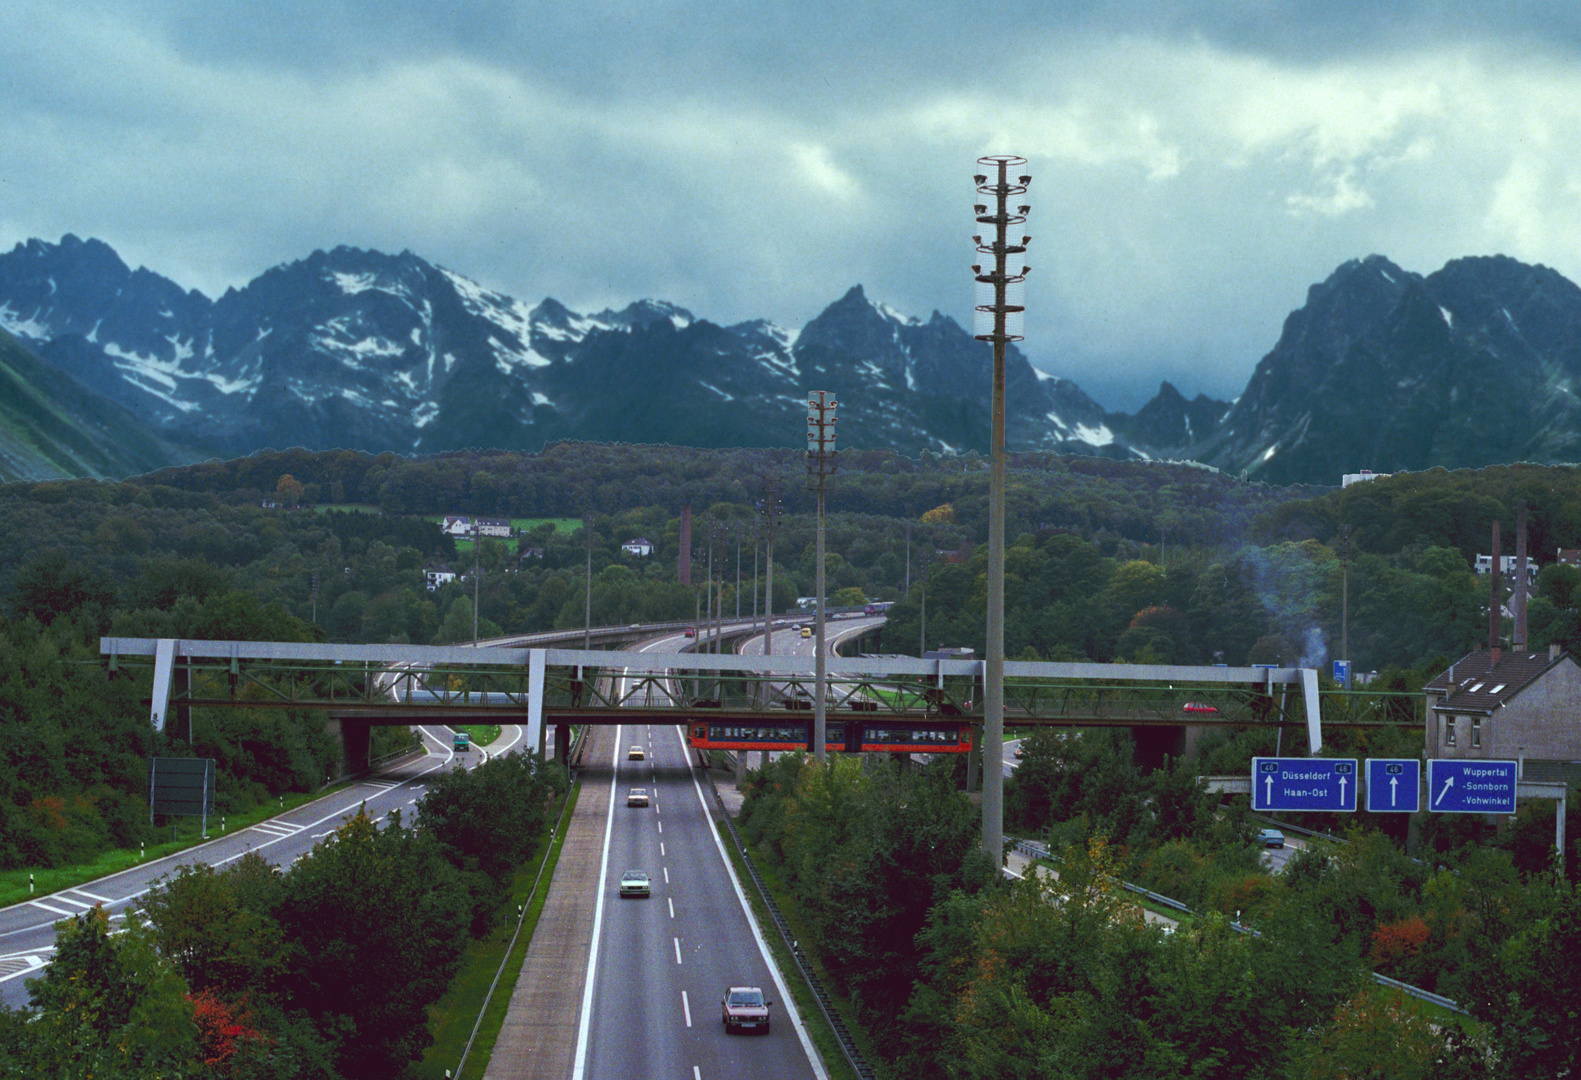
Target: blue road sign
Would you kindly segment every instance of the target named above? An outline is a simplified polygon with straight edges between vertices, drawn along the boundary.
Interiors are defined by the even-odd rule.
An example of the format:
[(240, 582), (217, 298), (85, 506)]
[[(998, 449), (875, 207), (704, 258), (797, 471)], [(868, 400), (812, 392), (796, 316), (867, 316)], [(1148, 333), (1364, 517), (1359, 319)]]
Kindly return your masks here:
[(1259, 811), (1335, 811), (1354, 812), (1357, 808), (1357, 759), (1287, 758), (1253, 757), (1252, 764), (1253, 809)]
[(1348, 690), (1351, 684), (1351, 662), (1347, 660), (1332, 660), (1333, 681)]
[(1417, 759), (1379, 759), (1369, 758), (1364, 761), (1366, 786), (1366, 809), (1370, 812), (1389, 812), (1414, 813), (1420, 810), (1421, 761)]
[(1513, 814), (1516, 810), (1517, 762), (1507, 760), (1429, 759), (1428, 764), (1428, 809), (1433, 812), (1454, 813), (1486, 813)]

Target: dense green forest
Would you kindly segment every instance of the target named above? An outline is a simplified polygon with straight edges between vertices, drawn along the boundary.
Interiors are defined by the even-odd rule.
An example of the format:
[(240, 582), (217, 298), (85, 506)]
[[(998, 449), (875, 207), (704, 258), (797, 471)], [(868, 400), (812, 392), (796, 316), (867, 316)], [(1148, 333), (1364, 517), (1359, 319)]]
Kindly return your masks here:
[[(1278, 874), (1269, 873), (1241, 801), (1220, 807), (1184, 768), (1138, 774), (1123, 732), (1043, 737), (1007, 787), (1022, 833), (1049, 837), (1058, 876), (1002, 880), (978, 848), (977, 812), (959, 789), (950, 765), (916, 776), (836, 758), (822, 768), (803, 755), (787, 755), (750, 777), (741, 828), (797, 910), (801, 938), (851, 1000), (873, 1043), (882, 1076), (945, 1080), (1060, 1077), (1123, 1080), (1200, 1076), (1226, 1080), (1299, 1080), (1558, 1077), (1581, 1068), (1581, 1048), (1571, 1031), (1581, 961), (1581, 896), (1542, 859), (1523, 867), (1521, 850), (1533, 841), (1525, 824), (1497, 838), (1440, 833), (1426, 862), (1408, 858), (1381, 832), (1357, 827), (1345, 843), (1311, 842)], [(1119, 882), (1129, 877), (1190, 901), (1198, 913), (1172, 930), (1147, 922)], [(1369, 969), (1436, 990), (1460, 1002), (1479, 1024), (1466, 1025), (1372, 982)]]

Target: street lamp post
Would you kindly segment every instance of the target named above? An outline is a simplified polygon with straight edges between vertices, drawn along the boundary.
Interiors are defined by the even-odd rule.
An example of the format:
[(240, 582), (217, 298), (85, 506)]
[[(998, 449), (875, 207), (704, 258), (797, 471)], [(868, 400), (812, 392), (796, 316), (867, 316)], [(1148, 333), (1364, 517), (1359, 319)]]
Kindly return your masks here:
[(473, 523), (474, 557), (474, 568), (473, 572), (474, 586), (473, 629), (473, 643), (475, 648), (478, 641), (478, 613), (480, 566), (479, 560), (481, 543), (480, 524), (475, 518)]
[(826, 481), (836, 468), (835, 433), (835, 413), (838, 403), (829, 391), (811, 391), (808, 398), (807, 449), (809, 475), (816, 492), (817, 508), (816, 521), (815, 622), (815, 686), (813, 740), (813, 754), (821, 763), (826, 757), (826, 718), (825, 595), (825, 499)]
[[(1004, 154), (977, 159), (983, 171), (973, 176), (977, 193), (993, 201), (974, 204), (975, 222), (994, 227), (991, 239), (986, 242), (981, 234), (973, 237), (978, 254), (992, 258), (973, 266), (977, 289), (975, 338), (990, 342), (993, 350), (990, 500), (983, 745), (985, 757), (997, 760), (1003, 741), (1004, 602), (1005, 404), (1005, 348), (1008, 342), (1021, 340), (1024, 323), (1024, 282), (1029, 266), (1013, 273), (1006, 259), (1024, 254), (1030, 237), (1022, 236), (1018, 244), (1011, 241), (1008, 228), (1025, 223), (1029, 205), (1010, 206), (1009, 199), (1025, 195), (1031, 177), (1020, 173), (1027, 159)], [(982, 843), (985, 851), (998, 867), (1003, 859), (1003, 769), (985, 768), (982, 804)]]

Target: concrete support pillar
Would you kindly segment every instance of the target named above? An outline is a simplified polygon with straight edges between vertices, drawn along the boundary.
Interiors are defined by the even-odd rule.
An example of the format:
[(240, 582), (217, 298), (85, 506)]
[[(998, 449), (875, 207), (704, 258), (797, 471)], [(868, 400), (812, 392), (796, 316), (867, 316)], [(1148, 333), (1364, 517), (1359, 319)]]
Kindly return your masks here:
[(171, 671), (170, 690), (171, 695), (177, 698), (177, 703), (171, 711), (172, 721), (166, 728), (172, 740), (191, 742), (192, 736), (191, 707), (185, 703), (190, 691), (190, 669), (178, 660)]
[(770, 763), (770, 751), (764, 750), (760, 752), (759, 766), (760, 770), (766, 770)]
[(738, 789), (744, 781), (748, 768), (747, 763), (748, 751), (738, 751), (735, 755), (735, 779)]
[(555, 760), (568, 763), (571, 744), (571, 727), (567, 724), (556, 724), (554, 728), (555, 748)]

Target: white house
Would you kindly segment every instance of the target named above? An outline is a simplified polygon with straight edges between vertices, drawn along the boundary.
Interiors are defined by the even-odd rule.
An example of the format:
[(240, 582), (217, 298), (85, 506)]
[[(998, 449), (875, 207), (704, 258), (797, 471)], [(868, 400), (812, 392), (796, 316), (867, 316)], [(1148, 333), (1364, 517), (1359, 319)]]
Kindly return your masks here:
[(427, 589), (431, 591), (437, 590), (444, 584), (456, 580), (457, 574), (447, 565), (436, 563), (431, 563), (424, 566), (424, 576)]
[(624, 542), (621, 546), (623, 551), (636, 556), (643, 557), (651, 556), (655, 549), (654, 544), (646, 538), (639, 537)]
[(446, 515), (441, 531), (450, 536), (460, 538), (469, 538), (476, 534), (487, 537), (509, 538), (512, 534), (510, 519), (474, 517), (459, 515)]

